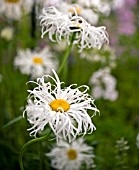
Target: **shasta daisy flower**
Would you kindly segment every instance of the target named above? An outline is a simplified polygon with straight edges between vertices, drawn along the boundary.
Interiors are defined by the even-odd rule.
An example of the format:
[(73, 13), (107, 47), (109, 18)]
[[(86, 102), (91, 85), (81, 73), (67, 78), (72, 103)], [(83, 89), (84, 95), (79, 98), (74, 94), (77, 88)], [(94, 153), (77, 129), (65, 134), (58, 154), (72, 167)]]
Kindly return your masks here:
[(40, 15), (41, 21), (40, 23), (42, 27), (42, 39), (47, 32), (49, 34), (49, 38), (53, 41), (55, 41), (59, 42), (63, 40), (63, 38), (67, 40), (68, 44), (70, 44), (70, 38), (73, 34), (74, 33), (75, 35), (73, 43), (78, 45), (78, 46), (81, 50), (81, 51), (85, 48), (96, 48), (100, 49), (103, 44), (107, 42), (109, 42), (108, 37), (108, 35), (104, 26), (96, 27), (92, 26), (85, 20), (80, 16), (77, 15), (77, 12), (75, 8), (73, 8), (75, 15), (71, 15), (71, 13), (67, 13), (65, 14), (61, 12), (59, 12), (56, 8), (52, 6), (45, 9), (44, 8), (41, 17)]
[[(31, 130), (30, 135), (34, 135), (35, 137), (38, 132), (43, 130), (48, 123), (56, 136), (57, 140), (60, 138), (64, 138), (64, 139), (69, 141), (70, 142), (75, 139), (77, 135), (82, 134), (92, 133), (96, 128), (93, 123), (92, 124), (91, 118), (87, 112), (89, 110), (91, 110), (95, 112), (92, 116), (96, 115), (96, 112), (98, 112), (97, 108), (95, 107), (93, 98), (87, 93), (88, 88), (89, 87), (84, 85), (76, 88), (72, 87), (76, 85), (74, 84), (70, 85), (69, 87), (63, 88), (61, 86), (64, 82), (60, 82), (59, 78), (54, 70), (53, 71), (55, 78), (52, 77), (48, 75), (45, 75), (41, 78), (37, 78), (37, 82), (33, 82), (39, 86), (37, 87), (32, 90), (27, 90), (30, 94), (28, 98), (28, 104), (26, 107), (25, 111), (27, 115), (28, 120), (32, 126), (29, 130), (30, 132)], [(55, 84), (51, 84), (50, 82), (45, 82), (45, 78), (49, 78), (53, 80)], [(85, 88), (85, 90), (81, 92), (81, 88)]]
[(79, 170), (81, 167), (81, 165), (86, 164), (87, 166), (87, 168), (91, 168), (95, 167), (93, 158), (95, 157), (94, 153), (93, 152), (93, 148), (84, 143), (83, 139), (81, 138), (76, 141), (74, 141), (70, 144), (67, 143), (63, 141), (60, 141), (57, 145), (57, 146), (52, 149), (51, 152), (45, 155), (53, 159), (51, 161), (51, 166), (56, 169), (59, 170)]
[(12, 19), (17, 20), (21, 18), (23, 10), (25, 11), (23, 12), (28, 12), (30, 11), (34, 1), (32, 0), (0, 0), (0, 13), (4, 14), (6, 17)]
[(45, 73), (50, 74), (52, 69), (56, 69), (58, 64), (56, 60), (55, 61), (48, 47), (46, 47), (39, 52), (35, 51), (36, 50), (32, 51), (30, 49), (22, 50), (18, 50), (17, 57), (16, 55), (14, 63), (16, 67), (19, 67), (20, 71), (24, 74), (31, 75), (31, 79), (32, 78), (34, 79), (44, 75)]

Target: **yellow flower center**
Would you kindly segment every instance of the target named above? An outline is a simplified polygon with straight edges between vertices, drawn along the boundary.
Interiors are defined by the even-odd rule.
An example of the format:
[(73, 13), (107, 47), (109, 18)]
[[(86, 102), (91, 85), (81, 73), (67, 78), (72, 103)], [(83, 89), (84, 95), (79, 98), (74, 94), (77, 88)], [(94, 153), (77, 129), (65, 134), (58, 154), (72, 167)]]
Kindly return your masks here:
[(21, 0), (5, 0), (5, 2), (12, 3), (17, 3)]
[(77, 157), (77, 151), (74, 149), (69, 149), (67, 152), (68, 158), (71, 160), (75, 160)]
[(57, 99), (55, 100), (54, 100), (49, 104), (53, 111), (55, 111), (60, 112), (58, 111), (62, 112), (65, 112), (69, 110), (70, 106), (68, 102), (63, 99)]
[(75, 9), (78, 15), (79, 14), (81, 13), (81, 8), (80, 8), (76, 6), (75, 5), (73, 10), (73, 8), (69, 8), (68, 11), (69, 13), (70, 11), (73, 15), (75, 13), (74, 10)]
[(37, 64), (43, 64), (43, 59), (40, 57), (34, 57), (33, 60), (34, 63)]

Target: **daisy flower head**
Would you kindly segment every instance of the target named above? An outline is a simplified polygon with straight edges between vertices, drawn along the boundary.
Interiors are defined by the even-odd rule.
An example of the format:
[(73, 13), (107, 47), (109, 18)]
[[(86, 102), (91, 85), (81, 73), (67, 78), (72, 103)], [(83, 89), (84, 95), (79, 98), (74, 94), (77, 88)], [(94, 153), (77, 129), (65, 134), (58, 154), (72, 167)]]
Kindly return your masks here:
[(34, 1), (32, 0), (0, 0), (0, 13), (4, 14), (7, 18), (15, 20), (19, 20), (21, 18), (23, 11), (27, 13), (31, 11), (31, 7), (32, 7)]
[(87, 166), (87, 168), (91, 168), (95, 167), (94, 160), (95, 156), (93, 152), (93, 148), (84, 143), (83, 137), (74, 141), (70, 144), (65, 142), (66, 141), (61, 141), (48, 153), (45, 155), (53, 159), (51, 161), (51, 166), (59, 170), (79, 170), (83, 164), (86, 164)]
[(65, 14), (59, 11), (54, 7), (47, 7), (49, 8), (44, 8), (41, 16), (40, 17), (41, 21), (40, 23), (42, 27), (42, 39), (46, 33), (48, 33), (50, 40), (60, 42), (64, 39), (66, 39), (67, 43), (70, 44), (71, 42), (70, 40), (74, 33), (74, 35), (73, 44), (77, 44), (81, 51), (85, 48), (96, 48), (100, 49), (104, 43), (108, 43), (109, 42), (108, 37), (108, 35), (106, 31), (106, 27), (103, 26), (97, 27), (92, 26), (85, 20), (80, 16), (78, 16), (78, 14), (75, 8), (73, 6), (74, 14), (73, 16), (70, 12)]
[(21, 73), (25, 74), (30, 75), (32, 79), (34, 79), (44, 75), (45, 74), (50, 74), (52, 69), (57, 69), (58, 64), (57, 60), (54, 60), (53, 56), (49, 48), (47, 47), (46, 47), (40, 51), (39, 52), (35, 50), (33, 51), (31, 51), (31, 49), (22, 50), (18, 50), (17, 56), (16, 56), (14, 61), (14, 65), (20, 69)]
[[(98, 110), (94, 104), (94, 100), (87, 92), (88, 88), (89, 87), (84, 85), (79, 87), (73, 88), (76, 84), (73, 84), (65, 88), (60, 87), (63, 83), (64, 82), (60, 82), (59, 78), (55, 71), (53, 69), (53, 71), (55, 78), (49, 75), (45, 75), (41, 78), (38, 78), (36, 83), (38, 86), (32, 90), (28, 90), (29, 94), (28, 101), (25, 111), (28, 120), (32, 126), (29, 130), (30, 132), (31, 130), (30, 135), (36, 136), (36, 134), (40, 131), (42, 131), (47, 124), (50, 126), (56, 136), (57, 141), (62, 138), (69, 141), (69, 142), (73, 141), (76, 137), (78, 135), (90, 133), (97, 129), (96, 128), (92, 122), (91, 118), (95, 115)], [(54, 85), (49, 82), (45, 82), (46, 77), (47, 78), (51, 78), (54, 82)], [(90, 117), (88, 113), (87, 114), (88, 109), (93, 111), (93, 115)], [(85, 90), (81, 91), (82, 88), (85, 88)]]

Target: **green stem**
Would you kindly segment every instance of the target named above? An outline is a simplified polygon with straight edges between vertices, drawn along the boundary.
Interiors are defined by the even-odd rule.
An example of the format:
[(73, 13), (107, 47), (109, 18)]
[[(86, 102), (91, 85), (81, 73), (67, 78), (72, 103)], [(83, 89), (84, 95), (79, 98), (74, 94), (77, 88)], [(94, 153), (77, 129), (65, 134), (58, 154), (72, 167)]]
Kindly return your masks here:
[(45, 136), (38, 138), (33, 139), (24, 144), (20, 152), (19, 157), (19, 161), (20, 169), (23, 170), (24, 170), (22, 160), (22, 158), (26, 148), (33, 143), (41, 141), (45, 139), (50, 135), (51, 131), (51, 129)]
[(58, 74), (60, 74), (67, 60), (71, 50), (73, 43), (75, 35), (74, 32), (71, 38), (70, 45), (69, 45), (67, 50), (64, 56), (63, 61), (59, 69), (58, 70)]

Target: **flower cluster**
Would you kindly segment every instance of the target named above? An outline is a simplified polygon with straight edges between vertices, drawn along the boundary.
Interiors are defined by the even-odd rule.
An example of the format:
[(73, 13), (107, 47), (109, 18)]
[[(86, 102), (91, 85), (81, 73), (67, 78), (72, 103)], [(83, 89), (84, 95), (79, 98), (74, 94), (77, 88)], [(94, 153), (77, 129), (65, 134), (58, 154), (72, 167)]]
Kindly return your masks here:
[(101, 50), (101, 51), (97, 49), (84, 50), (80, 55), (81, 58), (84, 58), (94, 63), (94, 62), (98, 62), (104, 65), (110, 66), (111, 68), (115, 68), (116, 66), (116, 57), (114, 49), (112, 48), (108, 45), (104, 45)]
[(59, 11), (53, 6), (46, 8), (44, 8), (41, 16), (40, 17), (41, 21), (40, 23), (42, 27), (42, 39), (47, 32), (49, 35), (50, 40), (60, 42), (64, 39), (66, 39), (67, 43), (69, 44), (71, 43), (70, 39), (73, 34), (75, 35), (74, 37), (73, 44), (77, 44), (81, 51), (85, 48), (96, 48), (100, 49), (104, 43), (109, 42), (108, 37), (108, 35), (104, 26), (96, 27), (92, 26), (85, 20), (80, 16), (79, 17), (75, 8), (73, 8), (74, 14), (75, 15), (71, 15), (71, 13), (66, 13), (66, 14)]
[(97, 99), (102, 97), (103, 98), (106, 100), (110, 100), (113, 101), (117, 99), (118, 95), (118, 93), (115, 88), (116, 88), (116, 80), (110, 73), (110, 69), (107, 67), (104, 68), (99, 70), (94, 73), (90, 79), (90, 84), (93, 85), (92, 95)]
[[(29, 130), (31, 131), (30, 135), (34, 135), (35, 137), (38, 132), (43, 130), (46, 125), (49, 124), (55, 135), (56, 135), (57, 141), (61, 138), (65, 138), (64, 139), (69, 141), (69, 142), (73, 141), (76, 137), (76, 136), (81, 134), (92, 133), (96, 128), (92, 122), (91, 118), (87, 112), (89, 110), (95, 111), (94, 112), (93, 116), (94, 114), (95, 116), (98, 111), (94, 104), (94, 100), (90, 95), (86, 93), (88, 89), (88, 86), (81, 86), (77, 88), (73, 88), (74, 84), (62, 89), (61, 84), (63, 84), (64, 83), (60, 82), (59, 78), (54, 70), (53, 69), (54, 76), (55, 74), (55, 79), (52, 77), (48, 75), (43, 76), (42, 78), (38, 78), (36, 83), (39, 86), (31, 90), (27, 90), (30, 94), (28, 98), (28, 104), (25, 111), (27, 115), (28, 120), (32, 126)], [(45, 83), (45, 78), (51, 78), (55, 83), (55, 85), (53, 85), (49, 82)], [(81, 88), (85, 88), (85, 89), (82, 93)]]

